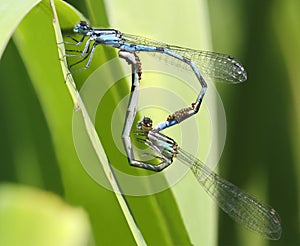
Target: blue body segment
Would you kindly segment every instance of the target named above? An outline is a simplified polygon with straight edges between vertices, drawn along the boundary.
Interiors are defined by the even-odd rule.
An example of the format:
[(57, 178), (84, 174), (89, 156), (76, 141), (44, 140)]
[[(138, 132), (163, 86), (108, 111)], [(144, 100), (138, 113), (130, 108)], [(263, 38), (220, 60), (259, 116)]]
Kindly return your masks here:
[(166, 128), (170, 127), (179, 123), (176, 119), (168, 121), (164, 121), (162, 122), (157, 124), (153, 129), (159, 131), (161, 131), (165, 129)]
[(157, 52), (157, 47), (146, 46), (142, 45), (133, 45), (125, 43), (123, 44), (119, 47), (122, 50), (130, 52), (136, 52), (140, 51), (149, 52)]

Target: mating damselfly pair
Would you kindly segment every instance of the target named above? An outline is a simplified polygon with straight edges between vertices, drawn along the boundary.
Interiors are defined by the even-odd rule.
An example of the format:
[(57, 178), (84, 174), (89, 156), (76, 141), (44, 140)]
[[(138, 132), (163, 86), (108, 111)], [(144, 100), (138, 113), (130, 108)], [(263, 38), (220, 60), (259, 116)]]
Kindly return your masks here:
[[(185, 120), (198, 112), (207, 89), (207, 85), (202, 75), (211, 77), (218, 81), (219, 80), (229, 83), (237, 83), (244, 82), (247, 77), (246, 72), (241, 63), (231, 56), (205, 51), (199, 51), (162, 43), (141, 37), (128, 34), (124, 34), (117, 30), (111, 29), (96, 29), (89, 26), (87, 22), (81, 21), (74, 27), (74, 32), (82, 35), (80, 40), (73, 39), (76, 43), (68, 42), (68, 44), (76, 46), (84, 45), (83, 50), (75, 51), (80, 53), (79, 55), (69, 54), (67, 55), (79, 57), (79, 61), (70, 66), (75, 65), (87, 60), (85, 66), (74, 71), (86, 70), (91, 64), (97, 45), (104, 45), (119, 49), (119, 56), (127, 61), (132, 66), (132, 84), (131, 95), (127, 110), (122, 136), (125, 149), (130, 165), (141, 168), (154, 171), (159, 171), (163, 170), (173, 163), (173, 159), (177, 158), (182, 162), (190, 167), (196, 178), (206, 191), (231, 218), (250, 229), (259, 233), (263, 236), (270, 239), (279, 239), (281, 234), (281, 227), (279, 217), (275, 210), (269, 206), (265, 205), (208, 169), (203, 163), (179, 147), (173, 139), (160, 132), (166, 128), (177, 124)], [(155, 158), (159, 160), (159, 164), (152, 164), (135, 159), (130, 136), (137, 110), (138, 104), (139, 84), (142, 72), (141, 63), (138, 52), (157, 53), (171, 57), (179, 61), (194, 73), (202, 88), (195, 102), (189, 107), (181, 109), (167, 117), (166, 121), (160, 123), (153, 127), (151, 119), (146, 117), (139, 123), (136, 133), (136, 137), (142, 142), (149, 146), (156, 154)]]

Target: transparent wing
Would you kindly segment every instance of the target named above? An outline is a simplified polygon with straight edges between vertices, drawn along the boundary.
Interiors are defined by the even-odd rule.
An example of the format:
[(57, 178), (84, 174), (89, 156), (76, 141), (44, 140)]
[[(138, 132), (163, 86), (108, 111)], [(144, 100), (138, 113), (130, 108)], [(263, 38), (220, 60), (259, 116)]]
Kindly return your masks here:
[[(247, 79), (247, 75), (246, 71), (242, 65), (238, 60), (231, 56), (223, 54), (206, 51), (201, 51), (187, 48), (183, 48), (178, 46), (170, 45), (142, 37), (129, 34), (123, 34), (122, 36), (125, 42), (132, 45), (141, 45), (161, 48), (168, 49), (173, 52), (178, 54), (193, 61), (197, 66), (202, 73), (219, 81), (230, 83), (238, 83), (243, 82)], [(183, 68), (187, 68), (189, 67), (181, 63)]]
[(191, 167), (191, 169), (197, 179), (204, 189), (217, 203), (222, 210), (229, 215), (232, 219), (250, 229), (259, 233), (263, 236), (269, 239), (276, 240), (280, 238), (281, 234), (281, 227), (279, 215), (273, 208), (263, 204), (253, 197), (229, 182), (223, 179), (212, 171), (199, 160), (182, 149), (178, 147), (178, 154), (175, 156), (185, 164)]

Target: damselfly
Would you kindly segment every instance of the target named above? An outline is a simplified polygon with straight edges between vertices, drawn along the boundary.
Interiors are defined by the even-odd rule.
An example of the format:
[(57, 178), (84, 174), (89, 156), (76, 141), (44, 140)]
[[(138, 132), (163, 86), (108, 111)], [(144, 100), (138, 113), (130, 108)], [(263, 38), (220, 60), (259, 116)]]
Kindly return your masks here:
[[(82, 62), (86, 59), (89, 58), (85, 66), (75, 71), (87, 69), (91, 64), (97, 45), (104, 45), (113, 47), (122, 52), (132, 53), (137, 57), (137, 52), (157, 53), (177, 59), (191, 69), (202, 87), (196, 100), (189, 109), (184, 109), (184, 117), (177, 118), (169, 121), (171, 123), (164, 127), (168, 127), (188, 118), (198, 112), (202, 101), (207, 89), (207, 84), (202, 75), (202, 73), (217, 80), (223, 81), (229, 83), (238, 83), (243, 82), (247, 79), (247, 75), (246, 71), (239, 61), (232, 56), (206, 51), (201, 51), (167, 44), (131, 34), (126, 34), (114, 29), (102, 29), (90, 27), (88, 23), (84, 21), (80, 21), (74, 28), (74, 32), (83, 36), (79, 41), (72, 38), (76, 43), (64, 42), (67, 44), (77, 46), (81, 45), (87, 37), (84, 47), (79, 57), (83, 58), (70, 66), (73, 66)], [(77, 56), (73, 54), (67, 54), (70, 56)]]
[[(114, 29), (102, 29), (90, 27), (88, 23), (84, 21), (80, 21), (74, 28), (74, 32), (83, 36), (79, 41), (72, 39), (77, 43), (67, 43), (73, 45), (78, 46), (84, 42), (85, 38), (88, 38), (84, 48), (81, 53), (83, 59), (90, 57), (84, 69), (88, 68), (93, 58), (96, 46), (101, 45), (111, 46), (120, 50), (127, 51), (132, 53), (137, 52), (161, 53), (170, 56), (187, 64), (194, 70), (194, 66), (196, 66), (200, 69), (202, 73), (214, 78), (222, 80), (229, 83), (238, 83), (243, 82), (248, 78), (245, 70), (241, 63), (233, 57), (228, 55), (206, 51), (201, 51), (167, 44), (136, 35), (126, 34)], [(94, 41), (91, 49), (90, 44)], [(83, 60), (77, 62), (79, 63)]]
[(140, 167), (156, 171), (164, 169), (172, 163), (174, 158), (176, 158), (189, 167), (200, 184), (203, 188), (225, 213), (227, 213), (231, 218), (237, 222), (269, 239), (278, 240), (281, 235), (281, 227), (279, 215), (274, 209), (267, 205), (265, 205), (252, 196), (243, 191), (236, 186), (221, 177), (210, 169), (203, 163), (195, 157), (184, 150), (171, 138), (152, 128), (152, 120), (145, 116), (144, 119), (138, 123), (138, 129), (136, 133), (138, 140), (148, 145), (159, 156), (155, 156), (161, 161), (158, 165), (142, 162), (139, 163)]

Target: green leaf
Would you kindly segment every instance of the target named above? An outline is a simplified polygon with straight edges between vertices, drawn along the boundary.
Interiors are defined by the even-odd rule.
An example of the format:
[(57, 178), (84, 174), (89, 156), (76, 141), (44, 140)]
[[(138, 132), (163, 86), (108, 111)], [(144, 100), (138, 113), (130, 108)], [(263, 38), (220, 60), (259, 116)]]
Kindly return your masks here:
[[(14, 34), (14, 38), (32, 82), (32, 83), (41, 103), (49, 127), (52, 134), (52, 139), (63, 177), (66, 192), (68, 200), (70, 201), (80, 195), (77, 191), (85, 184), (84, 179), (90, 184), (87, 174), (82, 171), (80, 164), (76, 158), (75, 150), (72, 142), (71, 129), (72, 105), (60, 66), (60, 57), (57, 51), (57, 45), (52, 24), (53, 19), (51, 8), (47, 1), (44, 1), (30, 12), (19, 26), (17, 30)], [(90, 211), (95, 208), (101, 213), (105, 211), (105, 214), (111, 210), (117, 209), (117, 212), (111, 212), (115, 215), (120, 213), (120, 208), (116, 205), (106, 209), (101, 210), (99, 204), (96, 202), (85, 208)], [(90, 194), (94, 191), (99, 194), (95, 196), (102, 200), (105, 197), (98, 192), (102, 190), (94, 183), (89, 189), (89, 192), (81, 195), (87, 195), (95, 201), (94, 196)], [(64, 14), (65, 18), (73, 18), (75, 14), (71, 14), (74, 9), (64, 7)], [(79, 200), (82, 205), (90, 199), (81, 197)], [(80, 182), (77, 189), (74, 185), (74, 181), (77, 177)], [(100, 216), (95, 212), (93, 217), (96, 221)], [(100, 223), (104, 227), (108, 226), (103, 221), (103, 218)], [(132, 236), (127, 232), (128, 228), (123, 231), (130, 237)], [(96, 235), (101, 237), (101, 241), (105, 241), (101, 235)], [(109, 234), (106, 240), (110, 240)], [(107, 197), (107, 202), (111, 199)], [(124, 226), (127, 226), (124, 220)], [(81, 18), (78, 15), (77, 19)], [(76, 162), (77, 164), (77, 172), (76, 169)], [(74, 93), (72, 95), (74, 100)], [(112, 192), (109, 196), (113, 195)]]
[(45, 246), (49, 245), (80, 246), (87, 245), (90, 239), (91, 229), (89, 223), (88, 216), (84, 210), (80, 208), (71, 207), (55, 194), (26, 186), (6, 183), (0, 185), (0, 218), (1, 222), (0, 227), (0, 245), (12, 245), (16, 246), (21, 245), (39, 246), (41, 245)]
[(1, 1), (0, 10), (1, 15), (0, 18), (0, 24), (2, 28), (0, 40), (0, 58), (1, 58), (4, 50), (8, 42), (14, 31), (18, 25), (24, 17), (34, 6), (38, 4), (41, 0), (17, 0), (15, 1), (3, 0)]

